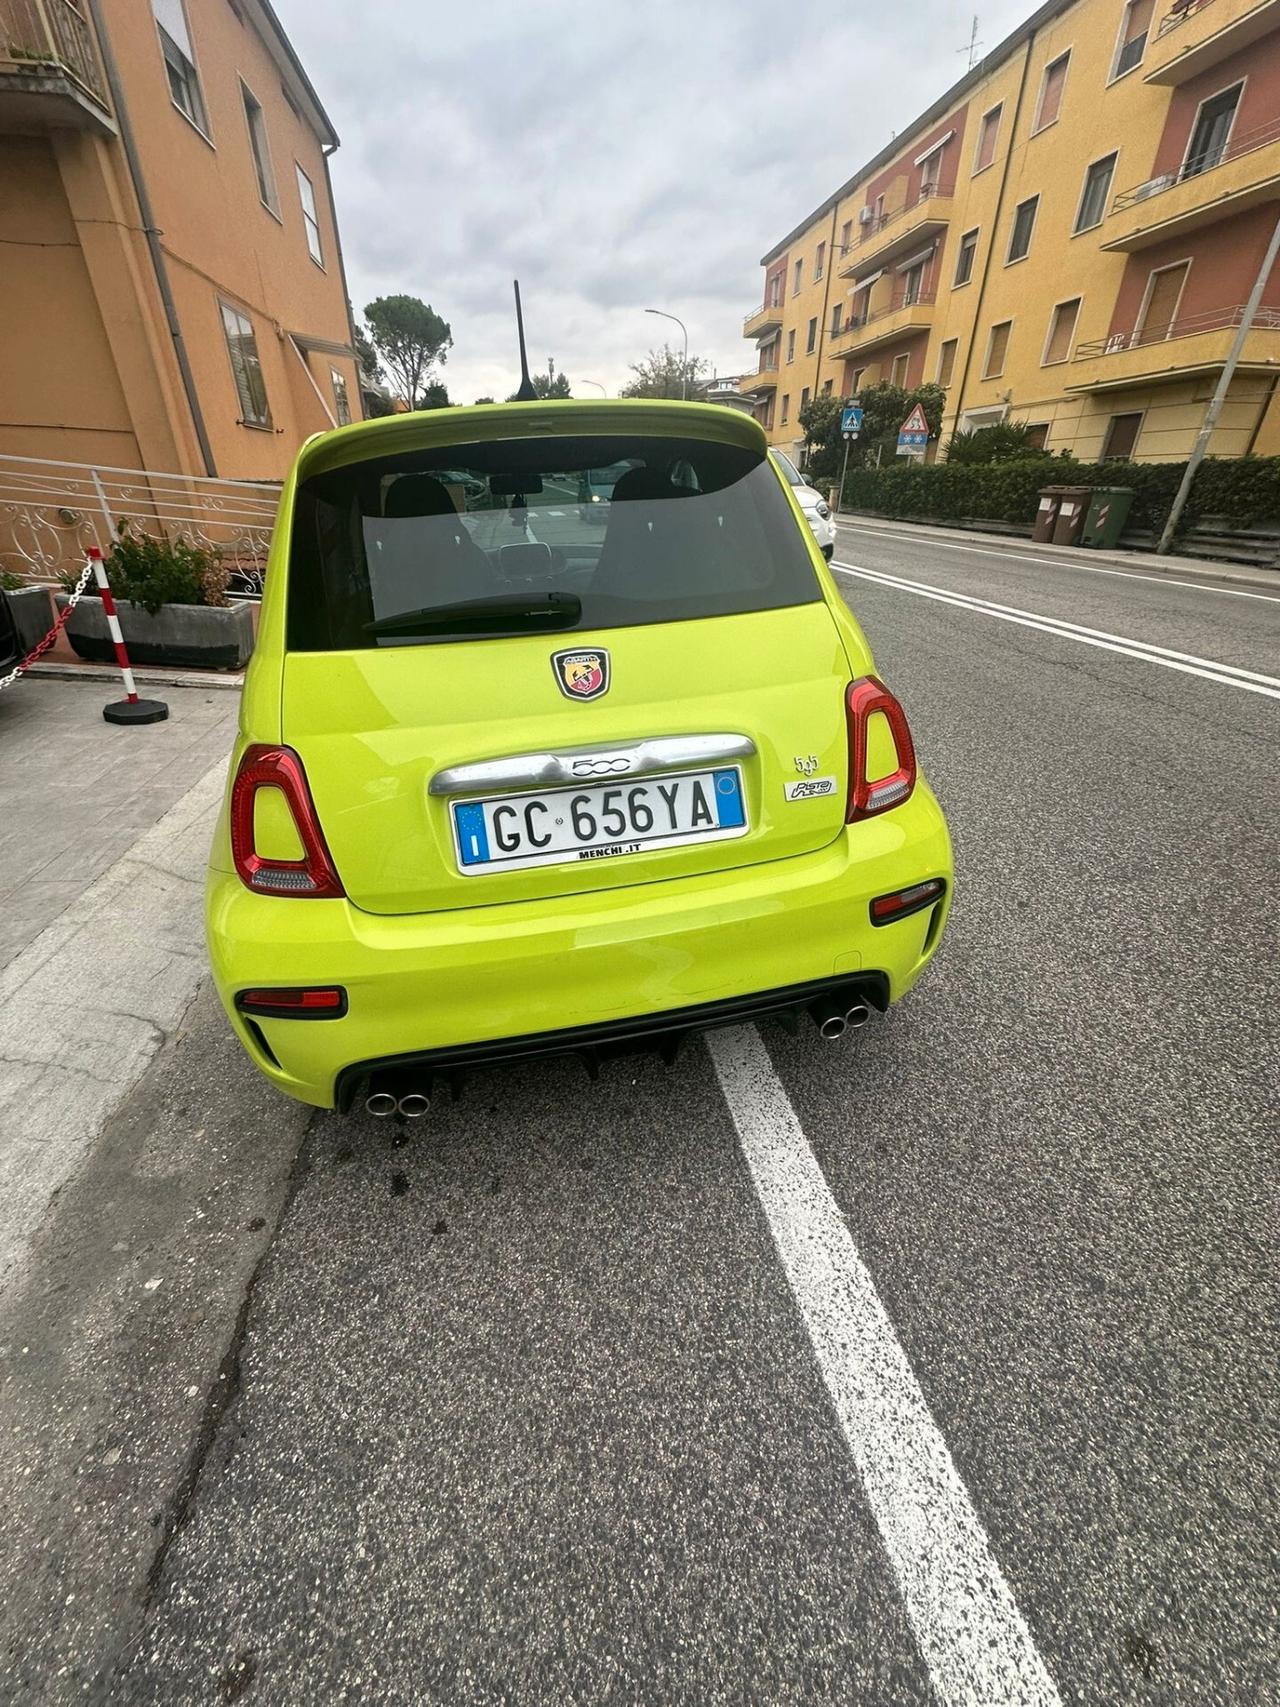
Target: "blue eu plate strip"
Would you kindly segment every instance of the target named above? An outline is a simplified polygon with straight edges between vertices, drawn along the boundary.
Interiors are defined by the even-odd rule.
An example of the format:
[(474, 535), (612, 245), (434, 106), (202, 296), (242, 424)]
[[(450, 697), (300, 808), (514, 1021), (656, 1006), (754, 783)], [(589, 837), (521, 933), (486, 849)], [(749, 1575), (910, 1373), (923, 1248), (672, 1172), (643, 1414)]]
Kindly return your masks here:
[(713, 773), (718, 810), (719, 828), (736, 828), (744, 825), (745, 819), (739, 776), (735, 770), (723, 770)]
[(488, 862), (490, 853), (483, 809), (480, 804), (471, 803), (455, 806), (454, 811), (457, 834), (462, 863), (468, 865)]

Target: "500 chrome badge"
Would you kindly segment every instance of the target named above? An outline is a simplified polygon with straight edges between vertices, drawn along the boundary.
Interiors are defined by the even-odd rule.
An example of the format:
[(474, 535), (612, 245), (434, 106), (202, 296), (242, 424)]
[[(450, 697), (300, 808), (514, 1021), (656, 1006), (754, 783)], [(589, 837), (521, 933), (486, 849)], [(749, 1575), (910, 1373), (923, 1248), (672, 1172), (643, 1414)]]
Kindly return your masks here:
[(562, 693), (571, 700), (589, 700), (602, 696), (608, 689), (610, 682), (610, 663), (608, 651), (601, 647), (558, 651), (552, 655), (551, 662), (557, 683)]

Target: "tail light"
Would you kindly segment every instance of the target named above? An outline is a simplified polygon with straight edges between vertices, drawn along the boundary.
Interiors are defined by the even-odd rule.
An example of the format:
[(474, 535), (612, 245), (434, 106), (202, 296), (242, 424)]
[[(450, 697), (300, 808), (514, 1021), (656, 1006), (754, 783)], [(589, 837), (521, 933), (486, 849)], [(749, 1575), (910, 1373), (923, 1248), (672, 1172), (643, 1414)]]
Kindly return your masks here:
[[(904, 803), (914, 790), (917, 773), (913, 742), (905, 714), (899, 702), (877, 678), (869, 675), (850, 684), (846, 695), (849, 759), (849, 785), (846, 821), (850, 823), (873, 816)], [(884, 715), (895, 749), (897, 768), (885, 776), (870, 781), (868, 774), (871, 718), (878, 713)]]
[[(345, 893), (323, 836), (300, 757), (288, 747), (256, 745), (245, 750), (231, 794), (230, 821), (232, 852), (235, 869), (245, 886), (258, 893), (311, 898), (336, 898)], [(276, 789), (283, 795), (304, 852), (301, 861), (262, 856), (255, 848), (255, 799), (260, 789)]]
[(243, 1013), (264, 1017), (315, 1019), (345, 1017), (348, 1008), (346, 988), (336, 986), (304, 988), (257, 988), (240, 991), (235, 998), (236, 1009)]
[(945, 892), (945, 882), (941, 879), (930, 879), (905, 889), (880, 896), (872, 900), (869, 907), (870, 921), (874, 926), (881, 926), (909, 916), (933, 905)]

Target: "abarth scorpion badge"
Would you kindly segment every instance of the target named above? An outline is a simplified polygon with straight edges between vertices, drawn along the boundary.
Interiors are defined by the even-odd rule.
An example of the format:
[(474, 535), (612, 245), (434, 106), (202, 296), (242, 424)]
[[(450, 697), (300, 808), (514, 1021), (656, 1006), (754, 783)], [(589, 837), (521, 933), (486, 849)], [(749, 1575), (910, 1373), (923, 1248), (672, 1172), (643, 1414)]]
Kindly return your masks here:
[(552, 655), (551, 662), (558, 686), (566, 697), (575, 700), (589, 700), (602, 696), (608, 689), (610, 681), (610, 666), (608, 650), (600, 648), (592, 649), (559, 651)]

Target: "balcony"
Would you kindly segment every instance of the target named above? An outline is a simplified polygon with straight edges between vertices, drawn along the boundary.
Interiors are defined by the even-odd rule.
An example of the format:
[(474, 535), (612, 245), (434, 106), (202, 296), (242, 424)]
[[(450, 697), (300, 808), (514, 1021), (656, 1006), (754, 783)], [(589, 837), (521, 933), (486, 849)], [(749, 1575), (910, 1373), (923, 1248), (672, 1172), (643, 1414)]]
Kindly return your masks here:
[[(1116, 391), (1163, 382), (1215, 374), (1223, 367), (1244, 313), (1241, 305), (1213, 309), (1163, 325), (1116, 332), (1107, 337), (1077, 345), (1071, 377), (1063, 388), (1070, 393)], [(1280, 309), (1260, 308), (1246, 338), (1237, 372), (1280, 373)]]
[(922, 290), (909, 299), (900, 294), (897, 299), (863, 317), (854, 317), (828, 336), (828, 347), (832, 354), (845, 358), (864, 355), (879, 347), (905, 337), (928, 332), (933, 324), (935, 293)]
[(950, 189), (925, 187), (913, 203), (873, 219), (864, 226), (840, 269), (841, 278), (856, 277), (891, 262), (920, 242), (929, 240), (945, 231), (950, 220), (952, 193)]
[(88, 130), (107, 137), (116, 134), (109, 98), (91, 26), (72, 0), (0, 0), (0, 134), (29, 134), (61, 129)]
[(1144, 81), (1150, 84), (1179, 85), (1203, 73), (1280, 26), (1280, 0), (1258, 0), (1240, 11), (1232, 0), (1189, 0), (1184, 4), (1176, 4), (1164, 15), (1150, 47)]
[(1211, 163), (1203, 156), (1185, 163), (1176, 171), (1152, 179), (1115, 197), (1102, 249), (1115, 252), (1136, 251), (1230, 217), (1258, 203), (1280, 199), (1280, 117), (1250, 131), (1235, 134)]
[(744, 319), (743, 336), (747, 338), (757, 338), (781, 329), (783, 322), (783, 309), (780, 303), (767, 303), (749, 313)]

